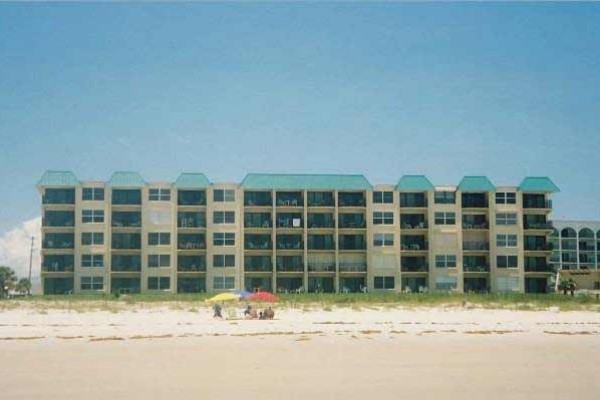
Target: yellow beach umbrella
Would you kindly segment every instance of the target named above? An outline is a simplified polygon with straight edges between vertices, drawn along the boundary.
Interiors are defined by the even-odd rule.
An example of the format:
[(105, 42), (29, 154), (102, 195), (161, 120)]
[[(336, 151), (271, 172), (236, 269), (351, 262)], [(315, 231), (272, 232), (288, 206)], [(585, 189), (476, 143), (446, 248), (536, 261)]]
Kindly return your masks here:
[(218, 302), (222, 302), (238, 300), (241, 296), (239, 294), (229, 293), (221, 293), (205, 301), (208, 302), (213, 302), (211, 303)]

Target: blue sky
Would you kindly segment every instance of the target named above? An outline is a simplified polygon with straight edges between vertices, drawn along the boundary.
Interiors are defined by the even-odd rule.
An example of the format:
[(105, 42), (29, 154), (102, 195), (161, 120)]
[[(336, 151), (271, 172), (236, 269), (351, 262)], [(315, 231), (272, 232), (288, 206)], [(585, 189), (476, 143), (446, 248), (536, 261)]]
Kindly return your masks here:
[(0, 233), (39, 215), (40, 201), (34, 185), (45, 169), (71, 169), (82, 179), (107, 179), (114, 170), (139, 170), (147, 180), (173, 180), (182, 171), (202, 171), (213, 181), (240, 181), (247, 172), (321, 172), (364, 173), (372, 183), (395, 183), (402, 174), (426, 173), (435, 184), (457, 183), (466, 174), (486, 174), (495, 184), (518, 184), (524, 175), (549, 175), (563, 190), (555, 199), (555, 218), (600, 219), (600, 44), (600, 4), (299, 4), (127, 4), (0, 4), (0, 185), (3, 201), (0, 210)]

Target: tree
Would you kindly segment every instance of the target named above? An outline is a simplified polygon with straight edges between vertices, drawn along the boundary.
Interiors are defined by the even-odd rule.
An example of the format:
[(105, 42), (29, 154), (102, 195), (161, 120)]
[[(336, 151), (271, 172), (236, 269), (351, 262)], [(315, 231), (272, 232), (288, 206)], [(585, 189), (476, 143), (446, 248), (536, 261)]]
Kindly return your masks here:
[(16, 283), (17, 278), (14, 271), (10, 267), (6, 266), (0, 266), (0, 299), (7, 297), (9, 291), (13, 289)]
[(26, 294), (30, 292), (31, 287), (31, 283), (28, 278), (22, 278), (16, 283), (15, 288), (15, 290), (21, 294)]

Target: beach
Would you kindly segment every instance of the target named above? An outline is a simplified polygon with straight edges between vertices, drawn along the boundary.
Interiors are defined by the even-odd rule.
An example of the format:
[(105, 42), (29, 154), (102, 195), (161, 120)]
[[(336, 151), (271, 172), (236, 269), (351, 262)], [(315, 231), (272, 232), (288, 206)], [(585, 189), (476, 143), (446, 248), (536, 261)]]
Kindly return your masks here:
[(77, 399), (164, 398), (197, 399), (262, 398), (364, 399), (373, 396), (382, 399), (413, 398), (510, 399), (598, 399), (600, 394), (600, 380), (596, 377), (600, 356), (600, 313), (583, 311), (559, 312), (555, 310), (539, 311), (489, 310), (454, 307), (420, 308), (383, 307), (318, 309), (320, 307), (276, 310), (275, 320), (213, 320), (211, 308), (175, 309), (166, 305), (138, 306), (116, 311), (38, 310), (34, 308), (9, 309), (0, 312), (0, 382), (4, 399)]

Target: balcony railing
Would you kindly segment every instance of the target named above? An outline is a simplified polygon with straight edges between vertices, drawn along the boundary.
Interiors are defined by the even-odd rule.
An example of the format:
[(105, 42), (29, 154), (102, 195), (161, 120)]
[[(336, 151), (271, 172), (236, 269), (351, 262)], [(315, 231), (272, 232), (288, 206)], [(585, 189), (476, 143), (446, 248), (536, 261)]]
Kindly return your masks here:
[(489, 250), (489, 242), (485, 241), (475, 241), (473, 242), (463, 242), (463, 251), (484, 251)]
[(366, 263), (362, 262), (340, 262), (339, 265), (339, 271), (342, 272), (365, 272), (367, 271), (367, 267)]
[(527, 272), (553, 272), (553, 268), (551, 264), (541, 265), (527, 265), (527, 263), (524, 267), (524, 271)]
[(424, 229), (428, 228), (428, 224), (427, 221), (423, 220), (422, 221), (418, 221), (402, 222), (402, 224), (401, 228), (404, 229)]
[(428, 244), (429, 243), (426, 242), (422, 243), (401, 243), (401, 250), (406, 251), (423, 251), (428, 250)]
[(552, 243), (529, 243), (525, 242), (524, 249), (526, 251), (549, 251), (553, 250), (553, 246)]
[(338, 193), (338, 207), (364, 207), (366, 204), (365, 196), (362, 193), (358, 194), (342, 193)]
[(278, 265), (277, 268), (277, 272), (303, 272), (304, 270), (304, 266), (299, 264), (297, 265)]
[(463, 265), (463, 271), (466, 272), (489, 272), (490, 270), (490, 265), (486, 263), (487, 264), (473, 265)]
[(308, 265), (308, 271), (311, 272), (335, 272), (335, 264), (333, 263), (319, 262), (310, 262)]
[(404, 272), (428, 272), (429, 267), (428, 264), (414, 264), (412, 265), (401, 265), (401, 271)]
[(525, 220), (524, 223), (524, 229), (527, 230), (549, 230), (553, 229), (553, 225), (552, 222), (529, 222)]
[(272, 265), (246, 265), (244, 268), (245, 272), (272, 272), (273, 268), (272, 269)]
[(462, 228), (466, 230), (479, 230), (488, 229), (490, 225), (486, 222), (474, 223), (469, 223), (463, 222), (462, 224)]
[(199, 250), (206, 249), (206, 243), (201, 241), (182, 240), (178, 240), (178, 249), (183, 250)]
[(56, 262), (48, 264), (42, 266), (42, 271), (45, 272), (73, 272), (74, 270), (74, 265), (62, 265)]
[(266, 229), (271, 228), (271, 222), (272, 221), (264, 219), (266, 220), (258, 221), (253, 221), (245, 220), (244, 223), (244, 227), (247, 228), (264, 228)]
[(179, 272), (206, 272), (206, 268), (207, 269), (205, 264), (179, 264), (177, 268), (178, 273)]
[(530, 201), (526, 201), (524, 198), (523, 207), (525, 209), (551, 209), (552, 207), (552, 200), (544, 200)]
[(139, 265), (111, 265), (111, 271), (114, 272), (140, 272), (141, 270), (141, 266)]
[(282, 250), (286, 250), (303, 249), (303, 243), (300, 241), (296, 242), (278, 242), (277, 245), (277, 249)]
[(362, 229), (366, 228), (366, 222), (365, 220), (351, 221), (340, 219), (339, 226), (339, 228), (344, 229)]
[(264, 241), (266, 242), (246, 242), (245, 245), (245, 249), (248, 250), (269, 250), (273, 247), (272, 246), (270, 242)]
[(73, 249), (74, 247), (74, 241), (73, 239), (69, 240), (57, 240), (47, 239), (43, 241), (42, 248), (47, 249)]

